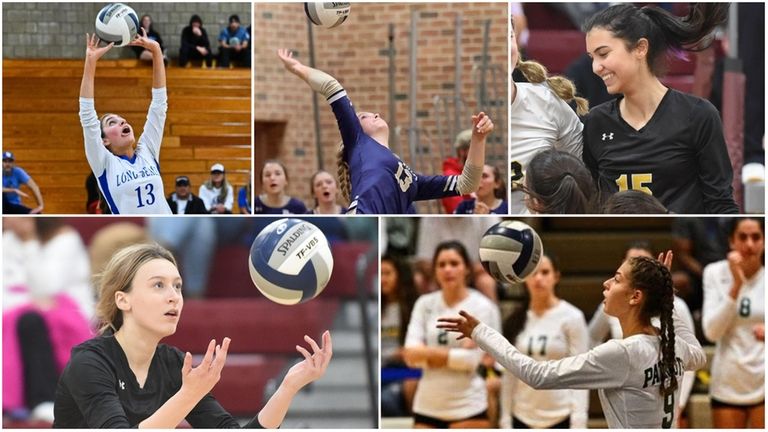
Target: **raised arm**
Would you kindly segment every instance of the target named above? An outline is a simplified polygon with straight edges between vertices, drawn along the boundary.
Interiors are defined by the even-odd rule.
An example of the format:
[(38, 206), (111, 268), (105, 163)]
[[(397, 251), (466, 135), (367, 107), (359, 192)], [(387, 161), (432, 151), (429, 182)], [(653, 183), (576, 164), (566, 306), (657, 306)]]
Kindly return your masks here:
[(304, 348), (297, 344), (296, 349), (304, 356), (304, 360), (290, 368), (277, 390), (258, 414), (258, 423), (266, 428), (277, 428), (282, 422), (289, 408), (293, 398), (301, 388), (323, 376), (332, 357), (332, 345), (330, 331), (325, 331), (322, 336), (322, 347), (318, 346), (316, 342), (308, 336), (304, 337), (305, 341), (309, 344), (312, 350), (312, 355)]
[(157, 89), (166, 87), (166, 76), (162, 48), (158, 42), (148, 38), (146, 30), (142, 27), (143, 36), (137, 35), (135, 39), (128, 44), (131, 46), (140, 46), (152, 53), (153, 65), (153, 88)]
[(320, 93), (328, 99), (329, 98), (343, 89), (340, 83), (332, 76), (322, 71), (304, 65), (295, 58), (290, 50), (282, 48), (277, 51), (278, 58), (279, 57), (287, 70), (303, 80), (316, 92)]
[(478, 189), (485, 160), (485, 154), (486, 136), (493, 131), (494, 125), (491, 119), (484, 112), (480, 112), (472, 117), (472, 134), (466, 162), (462, 172), (457, 181), (457, 189), (462, 195), (474, 192)]
[(80, 97), (92, 99), (94, 98), (94, 81), (97, 61), (113, 47), (115, 43), (111, 43), (103, 47), (98, 46), (100, 40), (96, 36), (95, 34), (91, 35), (86, 33), (86, 50), (85, 63), (83, 77), (81, 82)]

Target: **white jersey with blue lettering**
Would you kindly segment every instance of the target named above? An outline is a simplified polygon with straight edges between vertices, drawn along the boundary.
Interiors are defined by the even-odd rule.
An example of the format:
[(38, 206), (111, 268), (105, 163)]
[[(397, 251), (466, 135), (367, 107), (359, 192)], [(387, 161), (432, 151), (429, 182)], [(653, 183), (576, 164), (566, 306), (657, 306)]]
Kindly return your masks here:
[(99, 187), (113, 214), (172, 214), (166, 200), (159, 165), (159, 155), (167, 108), (167, 95), (166, 88), (152, 88), (152, 100), (147, 115), (145, 126), (132, 159), (115, 155), (103, 145), (100, 122), (96, 112), (93, 98), (79, 98), (80, 117), (84, 135), (86, 157), (98, 183)]
[(500, 328), (500, 312), (498, 306), (485, 296), (472, 288), (467, 297), (451, 307), (445, 304), (441, 290), (420, 296), (415, 303), (406, 334), (405, 347), (426, 346), (448, 348), (448, 359), (446, 367), (434, 368), (423, 365), (423, 374), (418, 384), (413, 403), (413, 412), (445, 421), (454, 421), (469, 418), (487, 410), (488, 406), (487, 392), (484, 379), (478, 374), (477, 368), (483, 356), (482, 351), (468, 339), (457, 340), (455, 335), (437, 327), (437, 318), (457, 315), (460, 310), (465, 310), (483, 320), (496, 329)]
[[(680, 391), (680, 385), (669, 397), (663, 397), (660, 392), (660, 337), (651, 335), (639, 334), (619, 340), (611, 340), (582, 354), (558, 360), (537, 361), (521, 353), (500, 333), (481, 323), (473, 330), (472, 337), (482, 349), (489, 353), (511, 373), (530, 386), (539, 389), (597, 389), (605, 417), (609, 428), (674, 428), (676, 404)], [(705, 365), (706, 357), (691, 329), (673, 312), (675, 333), (675, 373), (679, 382), (685, 370), (695, 370)]]

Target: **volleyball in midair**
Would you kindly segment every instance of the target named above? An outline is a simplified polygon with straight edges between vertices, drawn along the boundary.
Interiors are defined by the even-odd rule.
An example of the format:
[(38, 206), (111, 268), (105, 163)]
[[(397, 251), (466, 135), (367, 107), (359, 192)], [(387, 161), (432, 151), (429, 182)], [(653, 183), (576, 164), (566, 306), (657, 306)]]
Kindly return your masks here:
[(333, 269), (333, 259), (328, 241), (322, 231), (310, 222), (292, 218), (284, 218), (272, 222), (259, 233), (251, 246), (249, 258), (249, 270), (253, 282), (261, 293), (274, 302), (285, 305), (292, 305), (308, 301), (320, 294), (328, 283)]
[(307, 16), (313, 24), (327, 28), (333, 28), (342, 24), (349, 16), (351, 6), (349, 2), (304, 2), (304, 9)]
[(107, 5), (101, 9), (97, 15), (95, 26), (95, 31), (98, 38), (107, 43), (114, 42), (115, 46), (125, 46), (135, 38), (140, 26), (139, 19), (135, 11), (130, 7), (121, 3), (113, 3)]
[(480, 259), (485, 270), (498, 281), (510, 283), (520, 283), (536, 269), (543, 253), (543, 246), (540, 238), (536, 231), (528, 225), (519, 221), (503, 221), (488, 229), (481, 239), (479, 253)]

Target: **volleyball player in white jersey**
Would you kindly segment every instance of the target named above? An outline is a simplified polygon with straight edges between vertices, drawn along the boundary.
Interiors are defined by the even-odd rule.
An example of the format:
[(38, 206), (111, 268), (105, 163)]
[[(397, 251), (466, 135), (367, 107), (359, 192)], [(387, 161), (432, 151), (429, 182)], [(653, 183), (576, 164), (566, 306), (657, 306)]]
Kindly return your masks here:
[(144, 36), (137, 36), (129, 45), (142, 47), (153, 53), (153, 66), (152, 98), (143, 132), (136, 145), (133, 128), (125, 119), (116, 114), (108, 113), (98, 118), (94, 103), (94, 83), (97, 61), (113, 47), (114, 42), (99, 48), (99, 39), (94, 35), (86, 35), (87, 45), (84, 71), (80, 91), (80, 118), (84, 134), (86, 158), (97, 180), (101, 191), (113, 214), (172, 214), (166, 200), (159, 165), (159, 155), (167, 108), (166, 78), (162, 52), (158, 43), (148, 38), (143, 28)]
[[(527, 297), (524, 305), (513, 312), (503, 325), (504, 336), (520, 350), (535, 360), (555, 360), (583, 353), (589, 349), (587, 326), (584, 315), (578, 308), (556, 296), (555, 288), (560, 279), (560, 270), (556, 259), (545, 253), (535, 271), (525, 281)], [(535, 390), (509, 373), (504, 373), (502, 380), (501, 413), (500, 426), (504, 428), (573, 428), (582, 429), (587, 428), (589, 396), (588, 390)]]
[[(511, 64), (527, 78), (528, 83), (512, 83), (511, 88), (510, 123), (510, 175), (512, 192), (509, 207), (510, 214), (530, 213), (525, 204), (525, 193), (519, 188), (525, 184), (524, 177), (528, 165), (535, 155), (545, 150), (552, 148), (568, 152), (581, 160), (582, 154), (582, 134), (583, 126), (577, 115), (565, 101), (575, 100), (578, 105), (580, 114), (586, 114), (588, 106), (586, 99), (575, 97), (575, 86), (564, 77), (548, 77), (546, 70), (542, 65), (533, 61), (520, 61), (514, 30), (510, 35), (510, 50)], [(572, 177), (567, 181), (576, 181)]]
[[(590, 348), (599, 345), (608, 337), (612, 339), (623, 339), (621, 324), (618, 319), (605, 313), (603, 303), (601, 303), (593, 315), (588, 325), (590, 340)], [(675, 413), (675, 424), (679, 425), (679, 418), (685, 408), (695, 382), (695, 371), (685, 371), (681, 384), (680, 396), (677, 401), (677, 409)], [(635, 256), (644, 256), (653, 259), (653, 252), (649, 243), (641, 241), (637, 241), (630, 244), (625, 253), (625, 260)], [(695, 329), (693, 318), (687, 305), (683, 299), (675, 295), (673, 303), (675, 312), (690, 329)], [(658, 318), (654, 317), (651, 322), (655, 327), (660, 325)]]
[[(597, 389), (607, 423), (610, 428), (670, 428), (674, 426), (674, 413), (679, 392), (678, 381), (684, 370), (696, 370), (705, 364), (707, 358), (691, 329), (687, 327), (673, 311), (673, 286), (669, 269), (672, 257), (670, 250), (662, 262), (644, 257), (635, 257), (624, 261), (613, 277), (604, 282), (605, 309), (608, 314), (619, 318), (625, 339), (609, 341), (585, 353), (559, 360), (537, 361), (521, 353), (500, 334), (463, 310), (460, 317), (440, 319), (439, 328), (461, 333), (459, 340), (470, 338), (498, 361), (510, 372), (532, 387), (542, 389), (566, 388), (577, 389)], [(651, 323), (652, 316), (660, 316), (661, 329), (654, 328)]]
[(412, 408), (416, 428), (486, 428), (491, 426), (488, 417), (488, 400), (485, 382), (476, 370), (484, 353), (470, 340), (458, 341), (446, 332), (436, 327), (439, 317), (458, 313), (459, 310), (469, 310), (481, 317), (494, 329), (500, 329), (500, 313), (498, 307), (484, 295), (467, 286), (467, 280), (471, 274), (471, 266), (467, 252), (461, 242), (449, 241), (437, 245), (433, 260), (436, 281), (441, 290), (420, 296), (414, 305), (406, 336), (403, 354), (406, 363), (410, 367), (423, 368), (423, 374), (418, 384)]
[(714, 428), (764, 428), (765, 392), (764, 340), (765, 298), (765, 282), (763, 258), (764, 252), (764, 226), (762, 220), (747, 218), (734, 221), (729, 238), (730, 250), (727, 259), (710, 264), (703, 269), (704, 300), (702, 316), (702, 324), (705, 336), (716, 344), (716, 350), (712, 361), (710, 391)]

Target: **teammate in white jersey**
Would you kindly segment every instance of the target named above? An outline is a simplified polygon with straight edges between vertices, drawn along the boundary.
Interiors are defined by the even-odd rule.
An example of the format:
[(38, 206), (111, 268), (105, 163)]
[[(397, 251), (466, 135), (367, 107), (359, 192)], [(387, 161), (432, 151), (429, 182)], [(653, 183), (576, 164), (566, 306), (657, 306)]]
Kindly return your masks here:
[(764, 428), (765, 402), (764, 330), (765, 309), (764, 246), (764, 228), (762, 220), (747, 218), (734, 221), (729, 238), (730, 250), (727, 259), (707, 265), (703, 272), (704, 301), (702, 316), (702, 325), (705, 336), (716, 344), (716, 350), (712, 361), (710, 391), (714, 428)]
[(576, 114), (566, 101), (574, 100), (578, 105), (580, 114), (586, 114), (588, 106), (586, 99), (575, 97), (575, 86), (564, 77), (547, 77), (546, 69), (538, 63), (531, 61), (520, 61), (514, 30), (510, 36), (510, 52), (511, 64), (525, 76), (529, 83), (512, 83), (511, 90), (509, 141), (511, 199), (509, 203), (510, 214), (530, 213), (525, 204), (525, 194), (520, 188), (525, 184), (524, 177), (528, 164), (535, 155), (542, 151), (552, 148), (568, 152), (581, 160), (582, 154), (582, 135), (583, 125)]
[(423, 368), (423, 374), (418, 384), (412, 409), (416, 428), (486, 428), (491, 426), (488, 417), (488, 400), (485, 382), (477, 372), (477, 368), (484, 354), (471, 340), (459, 341), (436, 327), (439, 317), (457, 313), (461, 310), (469, 310), (481, 317), (494, 329), (500, 329), (500, 313), (498, 307), (485, 296), (467, 286), (467, 280), (471, 274), (471, 264), (466, 250), (460, 242), (450, 241), (438, 244), (433, 258), (435, 278), (441, 290), (420, 296), (414, 306), (408, 327), (403, 354), (406, 363), (410, 367)]
[[(520, 350), (536, 360), (556, 360), (586, 352), (589, 347), (586, 321), (583, 313), (578, 308), (556, 296), (555, 289), (560, 279), (560, 272), (557, 260), (549, 254), (544, 254), (535, 271), (525, 281), (527, 297), (524, 305), (515, 310), (503, 324), (504, 336)], [(501, 415), (500, 422), (501, 428), (575, 428), (582, 429), (587, 428), (589, 396), (588, 390), (535, 390), (509, 373), (504, 373), (502, 380)]]
[[(540, 389), (566, 388), (575, 389), (597, 389), (607, 423), (610, 428), (670, 428), (674, 426), (674, 413), (679, 392), (678, 379), (682, 377), (684, 370), (696, 370), (705, 364), (706, 357), (692, 330), (685, 325), (673, 311), (673, 284), (668, 268), (671, 264), (672, 254), (668, 251), (663, 262), (644, 257), (635, 257), (624, 261), (613, 277), (604, 282), (605, 309), (607, 314), (617, 317), (621, 323), (624, 339), (609, 341), (585, 353), (559, 360), (537, 361), (521, 353), (500, 334), (464, 311), (460, 312), (461, 317), (440, 319), (439, 328), (461, 333), (459, 340), (470, 338), (498, 361), (510, 372), (532, 387)], [(660, 316), (661, 328), (657, 329), (651, 323), (652, 316)]]
[(80, 109), (79, 113), (84, 135), (86, 157), (112, 214), (171, 214), (165, 195), (159, 165), (159, 155), (167, 108), (166, 78), (162, 52), (158, 43), (148, 38), (143, 28), (144, 36), (137, 36), (129, 45), (142, 47), (153, 53), (153, 73), (152, 98), (143, 132), (135, 148), (136, 142), (133, 127), (117, 114), (107, 113), (98, 119), (94, 103), (94, 81), (97, 61), (113, 47), (114, 42), (99, 48), (99, 39), (94, 35), (86, 35), (87, 43), (85, 64), (79, 99)]
[[(608, 337), (612, 339), (623, 339), (621, 324), (618, 319), (605, 313), (604, 304), (600, 303), (588, 325), (590, 340), (590, 348), (599, 345)], [(680, 396), (677, 400), (678, 409), (675, 413), (675, 425), (680, 425), (680, 417), (685, 408), (695, 382), (695, 371), (685, 371), (681, 384)], [(637, 256), (644, 256), (653, 259), (653, 251), (649, 242), (642, 241), (631, 242), (625, 253), (624, 260)], [(674, 311), (690, 329), (695, 329), (693, 318), (687, 305), (683, 299), (674, 295)], [(651, 322), (655, 326), (661, 326), (658, 317), (654, 317)]]

